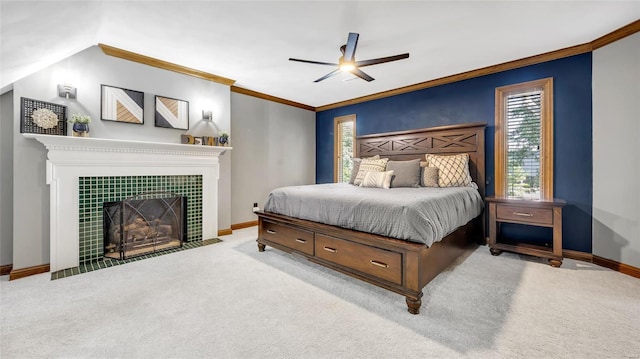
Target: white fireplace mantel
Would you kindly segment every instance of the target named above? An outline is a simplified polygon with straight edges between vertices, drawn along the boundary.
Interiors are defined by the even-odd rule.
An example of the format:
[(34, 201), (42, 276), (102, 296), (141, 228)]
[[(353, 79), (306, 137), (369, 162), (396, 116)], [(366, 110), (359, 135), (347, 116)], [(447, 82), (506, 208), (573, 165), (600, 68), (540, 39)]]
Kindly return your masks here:
[(227, 147), (177, 144), (139, 141), (29, 134), (22, 134), (27, 138), (34, 139), (43, 144), (48, 151), (46, 166), (46, 183), (50, 185), (50, 268), (51, 272), (79, 266), (79, 199), (78, 178), (97, 176), (142, 176), (165, 175), (203, 175), (202, 204), (202, 231), (204, 239), (217, 237), (217, 224), (219, 161), (218, 157), (233, 148)]

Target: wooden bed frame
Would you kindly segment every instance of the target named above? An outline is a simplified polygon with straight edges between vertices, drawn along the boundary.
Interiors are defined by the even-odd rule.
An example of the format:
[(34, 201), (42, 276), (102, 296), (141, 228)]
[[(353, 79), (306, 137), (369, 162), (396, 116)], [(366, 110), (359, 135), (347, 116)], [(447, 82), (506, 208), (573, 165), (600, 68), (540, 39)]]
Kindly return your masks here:
[[(422, 301), (422, 288), (458, 258), (474, 240), (481, 244), (484, 239), (484, 216), (481, 215), (429, 247), (425, 245), (300, 219), (262, 211), (256, 213), (259, 218), (258, 250), (263, 253), (266, 245), (291, 253), (299, 254), (316, 263), (405, 296), (409, 313), (418, 314)], [(424, 157), (426, 153), (448, 155), (468, 153), (470, 157), (470, 173), (483, 199), (485, 194), (485, 170), (484, 135), (486, 124), (482, 123), (464, 124), (356, 137), (356, 156), (361, 157), (379, 156), (393, 160), (407, 160)]]

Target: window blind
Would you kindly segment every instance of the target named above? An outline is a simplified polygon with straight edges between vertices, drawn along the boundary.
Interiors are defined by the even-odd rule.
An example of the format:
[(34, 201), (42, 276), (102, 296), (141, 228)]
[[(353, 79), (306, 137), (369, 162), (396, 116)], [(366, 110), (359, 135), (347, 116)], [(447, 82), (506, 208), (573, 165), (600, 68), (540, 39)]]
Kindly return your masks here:
[(353, 149), (354, 125), (354, 121), (344, 121), (339, 123), (340, 148), (338, 172), (338, 176), (339, 182), (348, 182), (350, 178), (353, 165), (353, 159), (354, 153)]
[(532, 199), (541, 199), (540, 187), (541, 173), (540, 148), (541, 138), (542, 108), (541, 104), (542, 90), (536, 90), (523, 93), (511, 94), (506, 97), (507, 139), (507, 193), (509, 197), (514, 197)]

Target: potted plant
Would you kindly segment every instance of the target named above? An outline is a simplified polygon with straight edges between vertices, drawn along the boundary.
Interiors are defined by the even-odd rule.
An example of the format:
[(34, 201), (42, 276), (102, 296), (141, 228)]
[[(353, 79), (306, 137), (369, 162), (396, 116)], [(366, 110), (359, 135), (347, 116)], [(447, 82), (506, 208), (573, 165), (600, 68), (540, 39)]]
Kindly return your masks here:
[(87, 137), (89, 132), (89, 125), (88, 125), (91, 121), (91, 117), (87, 115), (73, 114), (67, 123), (73, 124), (73, 136), (82, 137)]
[(224, 146), (228, 143), (229, 137), (229, 136), (226, 132), (222, 132), (219, 137), (218, 140), (220, 144), (220, 145)]

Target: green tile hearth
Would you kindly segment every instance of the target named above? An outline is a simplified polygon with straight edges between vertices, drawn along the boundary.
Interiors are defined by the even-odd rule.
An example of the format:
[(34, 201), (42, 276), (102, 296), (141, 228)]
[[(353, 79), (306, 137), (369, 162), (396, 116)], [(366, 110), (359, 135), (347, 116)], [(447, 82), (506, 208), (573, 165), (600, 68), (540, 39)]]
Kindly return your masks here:
[(82, 263), (77, 267), (67, 269), (54, 272), (51, 273), (51, 280), (61, 279), (67, 277), (119, 265), (141, 260), (160, 256), (168, 254), (205, 246), (222, 242), (219, 238), (212, 238), (212, 239), (185, 242), (182, 247), (164, 250), (122, 260), (107, 258), (103, 257), (99, 259)]

